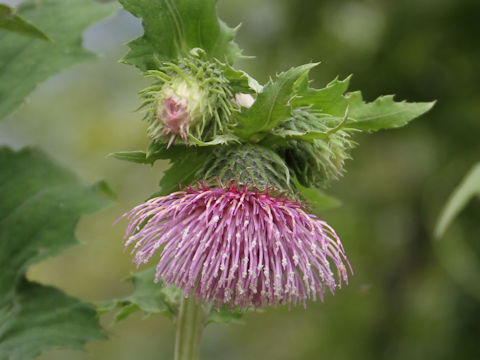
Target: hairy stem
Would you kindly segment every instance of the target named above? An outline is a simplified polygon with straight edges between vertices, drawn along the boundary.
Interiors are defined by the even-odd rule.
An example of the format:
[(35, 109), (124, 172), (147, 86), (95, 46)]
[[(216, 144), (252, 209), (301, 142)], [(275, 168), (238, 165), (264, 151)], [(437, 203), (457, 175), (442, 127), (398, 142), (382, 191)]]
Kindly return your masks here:
[(204, 310), (201, 302), (197, 304), (194, 296), (190, 296), (189, 298), (183, 298), (181, 303), (180, 310), (177, 320), (177, 327), (175, 349), (175, 360), (198, 360), (200, 340), (204, 326)]

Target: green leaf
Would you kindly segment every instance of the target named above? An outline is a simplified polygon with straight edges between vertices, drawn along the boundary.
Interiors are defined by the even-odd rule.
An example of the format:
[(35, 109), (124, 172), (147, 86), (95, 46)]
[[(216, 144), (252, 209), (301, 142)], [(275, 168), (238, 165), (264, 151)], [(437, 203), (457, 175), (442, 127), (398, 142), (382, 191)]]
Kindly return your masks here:
[(181, 185), (188, 185), (198, 179), (196, 175), (203, 166), (209, 152), (206, 148), (185, 148), (185, 150), (176, 152), (170, 159), (172, 165), (164, 174), (159, 184), (162, 189), (154, 196), (162, 196), (178, 190)]
[(216, 12), (216, 0), (119, 0), (125, 9), (142, 20), (144, 35), (128, 44), (130, 50), (122, 60), (123, 62), (134, 65), (143, 71), (156, 69), (158, 60), (163, 61), (174, 60), (180, 56), (186, 56), (191, 49), (198, 48), (204, 49), (209, 57), (232, 63), (241, 56), (241, 52), (237, 45), (233, 42), (237, 29), (230, 28), (218, 19)]
[(441, 213), (441, 214), (435, 228), (435, 237), (439, 238), (442, 237), (446, 230), (452, 222), (474, 196), (480, 196), (480, 163), (477, 163), (467, 174), (459, 185), (454, 191), (449, 198)]
[(313, 89), (308, 86), (309, 82), (308, 75), (298, 80), (295, 87), (296, 96), (292, 103), (294, 107), (311, 107), (312, 109), (319, 110), (324, 113), (335, 116), (343, 116), (345, 114), (347, 107), (347, 101), (342, 95), (347, 91), (351, 77), (350, 76), (343, 80), (334, 79), (324, 89)]
[(247, 73), (243, 71), (234, 68), (228, 65), (225, 66), (224, 76), (228, 79), (231, 86), (235, 93), (258, 93), (262, 92), (263, 88), (256, 80)]
[(311, 187), (303, 187), (296, 179), (295, 184), (300, 194), (315, 211), (322, 211), (324, 210), (338, 207), (342, 204), (340, 200), (326, 194), (321, 190), (317, 188)]
[(237, 310), (239, 309), (232, 310), (225, 306), (224, 306), (219, 310), (212, 308), (206, 318), (205, 325), (212, 323), (223, 324), (238, 324), (242, 325), (246, 323), (242, 319), (244, 315), (249, 310)]
[(346, 127), (367, 131), (376, 131), (382, 129), (401, 127), (430, 110), (436, 102), (429, 102), (409, 103), (404, 101), (400, 102), (395, 102), (392, 95), (384, 96), (378, 98), (373, 102), (365, 104), (360, 91), (344, 94), (348, 88), (351, 76), (341, 81), (336, 79), (331, 82), (323, 89), (314, 89), (309, 87), (308, 73), (296, 82), (295, 87), (296, 96), (292, 103), (294, 107), (308, 107), (326, 114), (338, 117), (343, 117), (348, 108), (348, 121), (344, 122)]
[(91, 24), (111, 14), (117, 8), (117, 4), (101, 4), (92, 0), (30, 0), (22, 4), (19, 8), (19, 15), (33, 22), (45, 31), (53, 42), (42, 41), (8, 32), (0, 32), (0, 119), (6, 116), (15, 110), (35, 88), (39, 83), (69, 67), (79, 62), (94, 58), (94, 54), (85, 50), (82, 46), (82, 32)]
[[(290, 102), (295, 94), (294, 89), (294, 85), (301, 77), (306, 75), (317, 63), (310, 63), (289, 70), (279, 75), (275, 82), (271, 81), (265, 85), (262, 92), (258, 94), (256, 101), (250, 108), (244, 110), (237, 115), (238, 126), (235, 130), (236, 134), (244, 139), (250, 139), (254, 133), (259, 133), (264, 133), (274, 128), (283, 120), (290, 117), (291, 110), (291, 106)], [(262, 137), (262, 134), (257, 134), (256, 137)]]
[(105, 207), (111, 201), (105, 196), (106, 184), (100, 183), (90, 186), (83, 185), (76, 176), (53, 163), (40, 151), (28, 148), (15, 152), (7, 148), (0, 148), (0, 325), (0, 359), (32, 359), (43, 351), (57, 347), (80, 349), (86, 341), (106, 338), (100, 327), (93, 307), (69, 296), (57, 289), (28, 281), (25, 276), (28, 267), (67, 248), (77, 244), (74, 234), (76, 225), (82, 215), (91, 213)]
[[(164, 315), (175, 321), (179, 311), (181, 302), (183, 295), (183, 291), (171, 286), (164, 286), (161, 282), (155, 283), (155, 268), (151, 268), (130, 276), (129, 279), (133, 282), (134, 288), (131, 295), (121, 299), (117, 299), (98, 304), (97, 309), (100, 315), (117, 309), (114, 319), (115, 322), (122, 321), (132, 314), (139, 311), (143, 312), (146, 318), (153, 315)], [(218, 310), (210, 306), (203, 306), (206, 313), (205, 325), (212, 323), (226, 324), (230, 323), (235, 324), (243, 324), (242, 317), (249, 310), (231, 310), (225, 306)]]
[(107, 157), (112, 157), (117, 159), (126, 161), (131, 162), (145, 164), (153, 164), (154, 160), (151, 158), (147, 157), (147, 154), (143, 151), (124, 151), (122, 152), (118, 152), (110, 153)]
[(401, 127), (430, 110), (434, 106), (435, 102), (427, 102), (409, 103), (404, 101), (395, 103), (393, 95), (382, 96), (376, 99), (374, 102), (368, 103), (363, 102), (361, 93), (357, 91), (346, 95), (345, 97), (349, 108), (349, 119), (347, 126), (366, 131), (376, 131), (382, 129)]
[(198, 139), (192, 136), (191, 137), (191, 138), (196, 145), (200, 146), (208, 146), (221, 145), (225, 145), (231, 143), (238, 143), (240, 142), (238, 138), (234, 135), (228, 134), (224, 134), (226, 135), (218, 135), (216, 136), (210, 141), (205, 142)]
[(34, 25), (25, 19), (20, 16), (16, 14), (16, 9), (8, 6), (4, 4), (0, 4), (0, 29), (4, 29), (13, 32), (23, 35), (44, 40), (50, 40), (46, 34)]
[(158, 314), (166, 315), (173, 319), (175, 318), (178, 312), (182, 296), (182, 292), (176, 288), (163, 286), (161, 282), (155, 283), (155, 268), (152, 268), (130, 276), (129, 280), (133, 281), (134, 289), (130, 296), (120, 299), (109, 301), (99, 305), (98, 310), (101, 314), (117, 309), (119, 309), (115, 316), (115, 322), (119, 322), (127, 317), (131, 314), (138, 311), (142, 311), (148, 316)]

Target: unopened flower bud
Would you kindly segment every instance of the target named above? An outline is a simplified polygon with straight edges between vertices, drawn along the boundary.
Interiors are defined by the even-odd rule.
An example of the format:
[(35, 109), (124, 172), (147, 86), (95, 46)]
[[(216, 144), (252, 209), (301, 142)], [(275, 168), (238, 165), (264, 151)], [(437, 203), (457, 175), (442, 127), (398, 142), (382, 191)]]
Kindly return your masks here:
[(162, 135), (170, 135), (169, 145), (178, 135), (185, 143), (187, 140), (187, 136), (191, 127), (201, 120), (204, 112), (206, 111), (208, 98), (208, 93), (200, 88), (198, 82), (194, 79), (182, 79), (180, 78), (170, 83), (165, 83), (157, 96), (155, 113), (148, 130), (151, 136), (155, 138)]
[[(168, 142), (169, 147), (176, 139), (180, 139), (186, 144), (194, 144), (200, 141), (207, 142), (219, 135), (224, 134), (225, 130), (233, 126), (232, 112), (235, 110), (234, 93), (229, 81), (225, 75), (225, 64), (207, 58), (202, 49), (193, 49), (189, 55), (180, 59), (175, 63), (165, 63), (157, 70), (147, 71), (146, 76), (155, 80), (152, 86), (140, 92), (145, 101), (140, 108), (146, 108), (146, 118), (150, 124), (148, 131), (150, 136), (156, 141), (164, 143)], [(251, 99), (248, 103), (243, 100), (243, 104), (251, 104)]]

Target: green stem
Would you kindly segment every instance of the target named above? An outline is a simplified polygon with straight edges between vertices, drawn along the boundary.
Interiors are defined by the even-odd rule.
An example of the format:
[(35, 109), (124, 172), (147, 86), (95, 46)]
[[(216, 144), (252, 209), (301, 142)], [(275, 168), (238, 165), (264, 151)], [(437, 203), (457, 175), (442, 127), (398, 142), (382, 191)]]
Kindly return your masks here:
[(177, 327), (175, 349), (175, 360), (198, 360), (200, 340), (204, 326), (204, 310), (201, 302), (197, 304), (194, 296), (190, 296), (189, 298), (183, 298), (177, 320)]

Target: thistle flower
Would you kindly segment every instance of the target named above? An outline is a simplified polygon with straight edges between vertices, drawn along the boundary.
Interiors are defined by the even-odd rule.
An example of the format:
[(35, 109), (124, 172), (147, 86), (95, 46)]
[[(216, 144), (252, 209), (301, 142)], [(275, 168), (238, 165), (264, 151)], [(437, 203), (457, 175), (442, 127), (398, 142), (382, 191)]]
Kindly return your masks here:
[(184, 78), (177, 77), (170, 82), (163, 85), (156, 98), (156, 107), (153, 111), (153, 119), (151, 119), (148, 131), (151, 137), (157, 138), (163, 135), (167, 136), (170, 135), (169, 146), (173, 141), (177, 135), (186, 143), (190, 128), (200, 121), (207, 107), (208, 93), (200, 87), (198, 82), (193, 78), (186, 77)]
[[(267, 192), (259, 192), (232, 184), (224, 188), (210, 188), (204, 185), (199, 188), (190, 187), (163, 197), (154, 198), (136, 207), (122, 217), (130, 218), (124, 239), (126, 248), (133, 246), (131, 253), (137, 266), (150, 260), (154, 255), (159, 254), (160, 259), (156, 269), (156, 281), (162, 279), (167, 284), (183, 289), (186, 295), (194, 294), (199, 298), (216, 302), (217, 308), (223, 305), (244, 308), (250, 307), (259, 308), (269, 305), (306, 303), (307, 299), (316, 300), (318, 295), (322, 301), (327, 288), (331, 293), (344, 282), (348, 282), (347, 271), (348, 262), (342, 245), (336, 233), (326, 222), (304, 211), (300, 204), (283, 197), (273, 197)], [(331, 268), (336, 267), (336, 276)]]
[(146, 71), (145, 76), (154, 80), (154, 84), (139, 93), (144, 100), (141, 107), (147, 111), (145, 117), (150, 125), (148, 129), (149, 134), (156, 142), (168, 142), (169, 146), (179, 137), (185, 144), (194, 144), (190, 140), (210, 141), (218, 135), (223, 134), (229, 127), (233, 126), (232, 113), (235, 109), (234, 92), (226, 75), (227, 65), (213, 59), (208, 59), (204, 51), (197, 48), (191, 50), (188, 56), (180, 58), (175, 62), (168, 62), (160, 63), (158, 70)]

